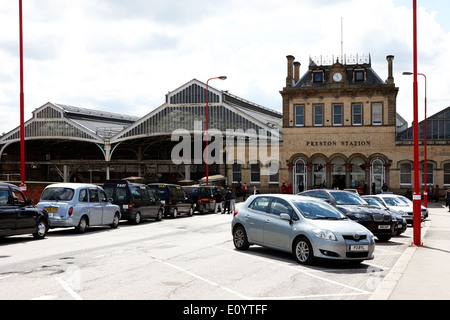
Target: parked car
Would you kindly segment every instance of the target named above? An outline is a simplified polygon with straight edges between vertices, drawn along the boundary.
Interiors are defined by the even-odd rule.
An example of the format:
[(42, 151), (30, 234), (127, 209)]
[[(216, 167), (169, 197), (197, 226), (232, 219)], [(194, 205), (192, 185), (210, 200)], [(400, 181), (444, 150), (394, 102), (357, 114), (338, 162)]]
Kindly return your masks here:
[(184, 186), (182, 187), (192, 201), (194, 205), (194, 210), (201, 213), (214, 212), (215, 206), (216, 201), (214, 196), (217, 192), (221, 192), (225, 196), (225, 189), (220, 186), (203, 186), (195, 185), (193, 186)]
[(32, 200), (27, 199), (17, 186), (6, 183), (0, 183), (0, 237), (28, 234), (32, 234), (35, 239), (42, 239), (46, 236), (49, 226), (47, 213), (32, 206)]
[(373, 235), (367, 228), (349, 219), (333, 206), (316, 198), (306, 197), (286, 194), (268, 195), (260, 194), (250, 196), (234, 215), (231, 226), (234, 246), (239, 250), (246, 250), (252, 244), (260, 245), (292, 253), (298, 262), (302, 264), (309, 264), (316, 258), (339, 260), (346, 260), (359, 263), (368, 259), (372, 259), (375, 246)]
[(194, 204), (180, 185), (159, 183), (155, 183), (147, 185), (154, 191), (161, 201), (164, 207), (164, 215), (166, 216), (171, 215), (173, 219), (177, 217), (181, 213), (185, 213), (189, 216), (192, 216), (194, 211)]
[(390, 214), (385, 212), (382, 210), (372, 207), (359, 196), (350, 192), (339, 190), (315, 189), (299, 193), (299, 195), (309, 196), (322, 199), (334, 206), (351, 219), (356, 221), (364, 226), (368, 229), (381, 241), (388, 241), (392, 236), (396, 234), (397, 220), (392, 218)]
[(41, 210), (45, 210), (48, 214), (50, 228), (69, 227), (75, 227), (76, 231), (80, 233), (84, 233), (88, 227), (109, 225), (112, 228), (117, 228), (120, 220), (120, 208), (109, 201), (106, 194), (102, 188), (98, 186), (90, 184), (68, 183), (60, 183), (47, 186), (42, 193), (37, 208)]
[[(391, 211), (399, 214), (406, 219), (407, 223), (413, 225), (413, 212), (412, 201), (410, 206), (406, 201), (410, 201), (406, 198), (406, 200), (401, 199), (400, 196), (393, 194), (377, 194), (375, 195), (370, 195), (370, 197), (376, 199), (386, 205)], [(421, 220), (425, 219), (422, 212)]]
[(389, 212), (397, 221), (398, 222), (396, 235), (398, 236), (406, 231), (408, 222), (407, 221), (401, 214), (395, 211), (390, 210), (382, 201), (370, 195), (366, 195), (361, 197), (372, 206), (374, 206), (381, 209)]
[[(406, 197), (402, 195), (397, 195), (398, 198), (403, 201), (412, 208), (413, 206), (413, 201)], [(421, 219), (422, 221), (427, 218), (428, 218), (428, 210), (425, 206), (421, 205)]]
[(111, 202), (119, 206), (121, 211), (121, 218), (126, 219), (135, 224), (139, 224), (142, 220), (151, 219), (158, 221), (162, 219), (164, 213), (164, 209), (159, 198), (156, 196), (155, 191), (150, 188), (146, 184), (132, 183), (127, 180), (108, 180), (103, 184), (103, 188), (108, 198), (112, 200)]

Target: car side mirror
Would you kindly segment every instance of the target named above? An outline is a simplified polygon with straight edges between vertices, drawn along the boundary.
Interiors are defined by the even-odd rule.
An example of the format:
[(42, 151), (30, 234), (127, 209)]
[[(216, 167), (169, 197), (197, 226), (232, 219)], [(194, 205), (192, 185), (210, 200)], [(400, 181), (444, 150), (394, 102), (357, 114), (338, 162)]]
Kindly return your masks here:
[(290, 215), (286, 213), (281, 213), (280, 215), (280, 219), (283, 220), (285, 220), (290, 221), (291, 219)]

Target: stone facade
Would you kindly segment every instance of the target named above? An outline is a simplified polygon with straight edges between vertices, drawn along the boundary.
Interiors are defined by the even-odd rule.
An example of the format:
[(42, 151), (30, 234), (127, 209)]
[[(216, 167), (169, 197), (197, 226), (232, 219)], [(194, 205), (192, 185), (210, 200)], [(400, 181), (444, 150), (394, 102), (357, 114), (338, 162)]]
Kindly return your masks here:
[[(308, 71), (300, 78), (300, 65), (293, 56), (287, 56), (288, 63), (286, 85), (281, 92), (283, 100), (283, 143), (280, 156), (283, 169), (280, 172), (280, 181), (289, 180), (293, 184), (295, 192), (302, 188), (308, 189), (321, 187), (334, 188), (359, 188), (367, 193), (380, 192), (383, 184), (387, 185), (390, 191), (404, 194), (408, 189), (412, 189), (413, 174), (404, 163), (412, 166), (413, 152), (412, 142), (396, 142), (397, 128), (396, 98), (399, 88), (395, 86), (393, 75), (393, 56), (387, 56), (388, 79), (383, 82), (371, 67), (370, 56), (352, 63), (338, 61), (329, 65), (318, 64), (311, 60)], [(433, 183), (444, 185), (444, 166), (450, 162), (448, 142), (430, 145), (428, 149), (428, 163), (433, 165)]]

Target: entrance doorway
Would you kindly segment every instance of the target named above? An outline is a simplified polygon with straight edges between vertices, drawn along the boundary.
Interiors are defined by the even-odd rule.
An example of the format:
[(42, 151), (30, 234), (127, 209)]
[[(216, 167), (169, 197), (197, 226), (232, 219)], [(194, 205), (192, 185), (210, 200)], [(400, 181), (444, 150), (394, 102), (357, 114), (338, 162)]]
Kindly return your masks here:
[(306, 179), (306, 166), (305, 162), (301, 159), (297, 159), (294, 163), (293, 180), (293, 190), (294, 194), (296, 194), (302, 191), (307, 190)]
[(375, 158), (371, 163), (370, 175), (371, 177), (371, 183), (370, 190), (371, 194), (377, 194), (381, 192), (381, 188), (383, 184), (385, 181), (385, 167), (384, 162), (383, 160), (379, 158)]

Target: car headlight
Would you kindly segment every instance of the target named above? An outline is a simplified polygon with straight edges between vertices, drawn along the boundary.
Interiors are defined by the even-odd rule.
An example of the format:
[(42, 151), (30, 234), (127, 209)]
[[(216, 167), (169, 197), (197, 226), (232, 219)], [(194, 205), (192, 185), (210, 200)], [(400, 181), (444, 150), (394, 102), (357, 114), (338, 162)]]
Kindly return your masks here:
[(316, 237), (328, 240), (335, 241), (337, 240), (336, 237), (332, 231), (320, 229), (316, 229), (312, 231)]
[(354, 217), (358, 219), (363, 219), (370, 220), (370, 216), (371, 216), (370, 214), (358, 213), (354, 213)]

